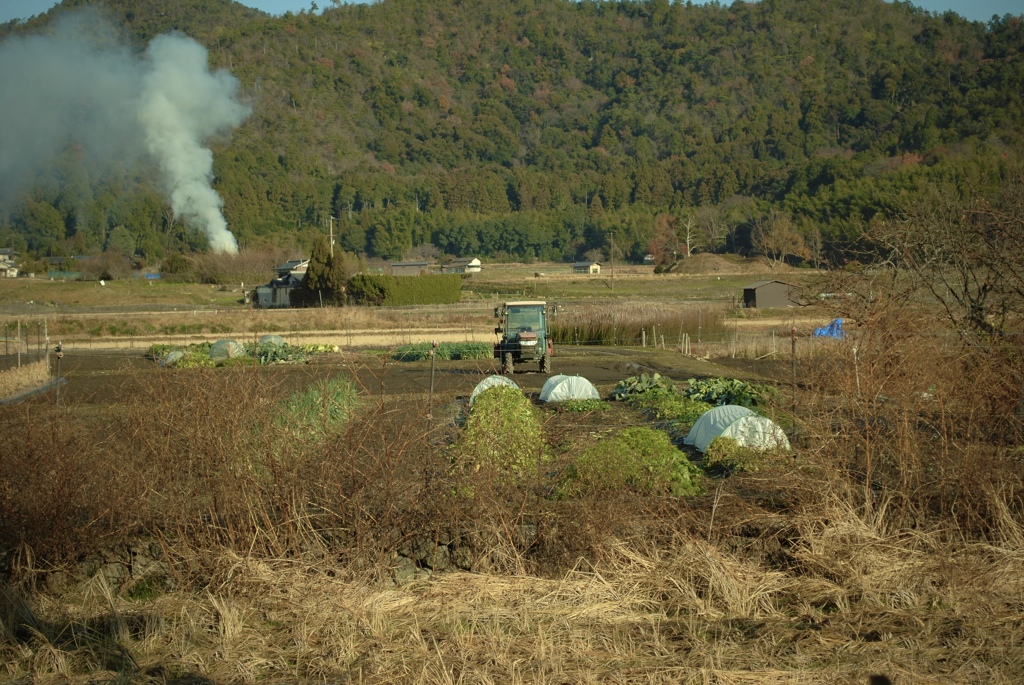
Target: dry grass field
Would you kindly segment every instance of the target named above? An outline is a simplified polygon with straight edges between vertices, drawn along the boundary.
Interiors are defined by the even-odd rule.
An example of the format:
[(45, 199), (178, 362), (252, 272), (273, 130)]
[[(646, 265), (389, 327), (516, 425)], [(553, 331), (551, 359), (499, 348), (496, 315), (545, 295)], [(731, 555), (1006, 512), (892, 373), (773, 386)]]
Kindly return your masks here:
[[(535, 405), (541, 445), (528, 479), (499, 466), (460, 459), (466, 396), (494, 366), (486, 360), (440, 363), (432, 383), (429, 362), (396, 363), (387, 352), (400, 338), (487, 335), (496, 294), (517, 277), (512, 267), (491, 293), (450, 308), (308, 310), (254, 313), (233, 305), (213, 314), (63, 312), (47, 323), (72, 341), (65, 361), (66, 391), (59, 410), (44, 396), (0, 410), (0, 575), (0, 682), (70, 683), (401, 682), (424, 683), (866, 683), (873, 673), (901, 683), (1024, 683), (1024, 480), (1017, 347), (968, 347), (938, 326), (933, 312), (877, 296), (811, 311), (799, 319), (784, 311), (736, 317), (730, 305), (735, 283), (719, 276), (617, 276), (615, 295), (606, 284), (576, 284), (571, 276), (539, 276), (563, 307), (564, 329), (613, 330), (614, 344), (563, 345), (555, 371), (590, 377), (605, 398), (616, 381), (645, 370), (675, 379), (728, 376), (768, 383), (776, 389), (759, 409), (786, 427), (794, 453), (744, 470), (705, 469), (702, 494), (678, 497), (621, 484), (585, 492), (561, 488), (588, 449), (625, 428), (666, 426), (622, 401), (579, 413)], [(294, 366), (163, 369), (140, 356), (145, 341), (253, 336), (276, 331), (287, 337), (351, 335), (341, 352)], [(308, 395), (331, 382), (352, 383), (358, 398), (339, 420), (324, 395)], [(850, 321), (850, 341), (820, 341), (803, 334), (840, 313)], [(696, 338), (699, 307), (701, 347), (685, 357), (675, 345), (682, 330)], [(513, 379), (533, 398), (545, 377), (519, 372)], [(786, 333), (795, 320), (801, 329), (795, 368)], [(625, 338), (640, 327), (664, 349)], [(181, 330), (188, 316), (203, 320), (203, 330)], [(123, 321), (138, 326), (138, 336), (118, 334)], [(515, 437), (495, 435), (496, 450)]]
[(48, 364), (44, 361), (27, 362), (22, 367), (14, 367), (4, 370), (0, 370), (0, 400), (13, 397), (23, 392), (40, 386), (50, 380), (50, 370)]
[[(780, 343), (771, 341), (798, 324), (805, 333), (828, 322), (829, 313), (817, 307), (780, 311), (777, 318), (737, 318), (724, 325), (720, 319), (744, 312), (734, 308), (745, 284), (765, 278), (779, 277), (813, 286), (823, 276), (813, 272), (775, 274), (755, 261), (716, 255), (697, 255), (686, 263), (679, 274), (654, 275), (651, 267), (620, 266), (614, 289), (609, 276), (579, 276), (568, 273), (567, 264), (495, 264), (465, 279), (463, 301), (457, 306), (381, 309), (361, 308), (277, 310), (254, 310), (243, 304), (242, 282), (231, 287), (131, 279), (109, 282), (14, 279), (0, 281), (0, 325), (22, 325), (27, 348), (36, 350), (47, 334), (52, 341), (61, 340), (69, 350), (144, 349), (153, 343), (214, 341), (225, 337), (248, 340), (273, 332), (296, 344), (314, 343), (359, 348), (385, 348), (425, 340), (485, 342), (493, 341), (492, 309), (503, 300), (524, 297), (545, 298), (569, 316), (564, 325), (568, 330), (576, 313), (608, 312), (608, 322), (627, 313), (633, 333), (614, 343), (628, 346), (640, 342), (639, 329), (645, 329), (648, 344), (678, 348), (685, 332), (692, 342), (717, 346), (694, 352), (718, 354), (723, 344), (731, 355), (759, 356), (778, 351)], [(581, 340), (579, 331), (566, 331), (566, 340)]]

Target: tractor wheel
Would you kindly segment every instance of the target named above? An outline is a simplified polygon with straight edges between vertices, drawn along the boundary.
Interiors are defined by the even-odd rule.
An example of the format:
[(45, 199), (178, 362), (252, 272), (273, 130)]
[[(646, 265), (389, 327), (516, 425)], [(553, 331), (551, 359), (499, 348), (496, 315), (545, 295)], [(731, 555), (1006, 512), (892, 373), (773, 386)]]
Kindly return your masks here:
[(505, 352), (502, 357), (502, 367), (501, 371), (503, 375), (512, 375), (514, 371), (514, 367), (513, 356), (511, 352)]
[(540, 372), (546, 375), (550, 375), (551, 371), (551, 361), (549, 356), (546, 354), (540, 358), (539, 366)]

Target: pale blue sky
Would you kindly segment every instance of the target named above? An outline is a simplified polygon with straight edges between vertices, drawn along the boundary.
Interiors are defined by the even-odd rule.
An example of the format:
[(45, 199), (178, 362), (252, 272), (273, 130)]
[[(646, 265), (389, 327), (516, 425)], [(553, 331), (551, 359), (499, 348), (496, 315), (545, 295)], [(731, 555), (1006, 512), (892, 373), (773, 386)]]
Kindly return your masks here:
[[(951, 9), (971, 20), (988, 21), (994, 14), (1001, 16), (1007, 14), (1019, 15), (1024, 14), (1024, 0), (915, 0), (915, 4), (928, 10), (941, 12)], [(26, 18), (44, 12), (55, 4), (57, 0), (0, 0), (0, 24), (15, 18)], [(310, 0), (241, 0), (242, 3), (276, 15), (289, 11), (297, 12), (310, 7)], [(330, 6), (330, 0), (319, 0), (318, 4), (321, 8)], [(728, 1), (721, 4), (729, 5)]]

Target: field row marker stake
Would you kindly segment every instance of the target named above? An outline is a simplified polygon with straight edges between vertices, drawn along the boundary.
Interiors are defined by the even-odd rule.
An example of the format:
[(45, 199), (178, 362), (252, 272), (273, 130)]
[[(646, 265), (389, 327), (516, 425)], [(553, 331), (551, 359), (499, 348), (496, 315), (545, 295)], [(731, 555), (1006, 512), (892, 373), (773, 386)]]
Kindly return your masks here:
[(429, 396), (428, 407), (428, 420), (432, 429), (432, 410), (434, 393), (435, 381), (436, 355), (436, 350), (439, 344), (438, 340), (434, 340), (429, 354), (431, 358), (431, 370)]
[(710, 544), (712, 537), (714, 520), (720, 499), (722, 487), (722, 483), (720, 483), (716, 489), (716, 492), (709, 523), (707, 540)]
[(796, 355), (797, 335), (797, 329), (794, 324), (791, 329), (792, 343), (792, 411), (795, 425), (796, 420), (797, 386), (796, 380), (797, 376), (797, 359)]
[(683, 331), (684, 327), (684, 316), (682, 311), (680, 315), (679, 338), (679, 342), (682, 355), (685, 355), (684, 335)]

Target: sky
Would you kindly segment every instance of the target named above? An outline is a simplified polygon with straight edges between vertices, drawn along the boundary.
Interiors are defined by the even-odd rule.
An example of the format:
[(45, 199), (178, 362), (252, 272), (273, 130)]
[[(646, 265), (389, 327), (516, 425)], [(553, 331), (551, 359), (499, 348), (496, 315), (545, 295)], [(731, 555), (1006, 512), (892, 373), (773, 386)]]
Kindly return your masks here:
[[(914, 4), (930, 11), (943, 12), (950, 9), (971, 20), (988, 22), (994, 14), (1001, 16), (1007, 14), (1019, 15), (1024, 14), (1024, 0), (914, 0)], [(57, 3), (56, 0), (0, 0), (0, 23), (17, 18), (24, 19), (44, 12)], [(260, 9), (271, 14), (278, 15), (288, 11), (297, 12), (310, 7), (310, 0), (240, 0), (243, 4)], [(330, 6), (330, 0), (321, 0), (317, 3), (321, 8)], [(729, 0), (725, 0), (722, 4), (729, 4)]]

